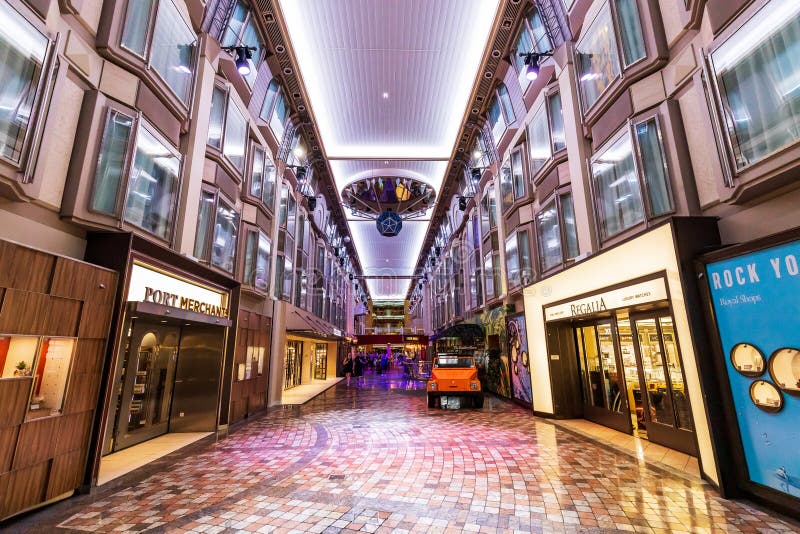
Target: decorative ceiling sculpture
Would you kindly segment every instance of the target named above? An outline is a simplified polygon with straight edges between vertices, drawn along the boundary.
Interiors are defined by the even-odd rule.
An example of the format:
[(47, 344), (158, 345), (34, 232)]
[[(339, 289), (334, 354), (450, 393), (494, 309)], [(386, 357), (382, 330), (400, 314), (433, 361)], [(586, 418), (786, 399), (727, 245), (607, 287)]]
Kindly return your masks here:
[(384, 214), (389, 210), (401, 219), (406, 219), (424, 216), (428, 210), (433, 204), (435, 197), (434, 189), (429, 185), (415, 179), (396, 177), (374, 177), (359, 180), (348, 185), (342, 190), (342, 200), (345, 207), (350, 210), (352, 216), (370, 219), (376, 219)]

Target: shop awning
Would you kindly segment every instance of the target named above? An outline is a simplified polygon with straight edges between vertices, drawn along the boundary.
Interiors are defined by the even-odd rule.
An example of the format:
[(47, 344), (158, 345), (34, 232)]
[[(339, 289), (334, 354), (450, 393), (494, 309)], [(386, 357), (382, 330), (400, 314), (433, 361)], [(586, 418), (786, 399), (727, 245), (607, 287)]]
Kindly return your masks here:
[(439, 333), (430, 337), (431, 341), (435, 341), (442, 338), (457, 338), (461, 340), (463, 344), (467, 346), (475, 344), (474, 340), (478, 339), (482, 341), (486, 335), (483, 326), (472, 323), (460, 323), (450, 327)]
[(286, 318), (286, 329), (287, 333), (304, 337), (311, 337), (316, 339), (333, 340), (343, 340), (344, 338), (341, 331), (328, 323), (309, 313), (293, 308)]

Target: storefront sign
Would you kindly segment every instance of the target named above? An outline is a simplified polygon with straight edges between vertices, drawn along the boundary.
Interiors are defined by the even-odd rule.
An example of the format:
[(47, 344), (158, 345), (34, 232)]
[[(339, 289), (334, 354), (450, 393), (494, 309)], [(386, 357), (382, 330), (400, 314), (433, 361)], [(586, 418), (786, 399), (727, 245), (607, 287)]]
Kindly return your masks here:
[(800, 441), (800, 296), (800, 241), (789, 243), (706, 265), (707, 278), (744, 453), (748, 476), (751, 481), (800, 499), (800, 456), (797, 452), (797, 445)]
[(545, 307), (545, 321), (551, 321), (584, 316), (608, 310), (633, 306), (639, 304), (667, 299), (667, 292), (663, 278), (657, 278), (622, 288), (552, 306)]
[(139, 263), (135, 263), (132, 267), (127, 300), (130, 301), (149, 302), (223, 318), (229, 318), (229, 311), (227, 307), (227, 294), (210, 289), (184, 280), (170, 276)]
[(336, 336), (340, 336), (342, 335), (342, 331), (341, 330), (337, 328), (333, 328), (333, 334)]

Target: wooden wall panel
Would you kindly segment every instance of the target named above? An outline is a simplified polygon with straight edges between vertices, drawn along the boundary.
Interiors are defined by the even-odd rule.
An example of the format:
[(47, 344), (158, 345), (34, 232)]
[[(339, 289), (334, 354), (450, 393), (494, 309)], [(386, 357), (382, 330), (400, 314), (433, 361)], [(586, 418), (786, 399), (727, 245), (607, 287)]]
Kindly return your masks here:
[(27, 291), (42, 293), (48, 292), (55, 261), (55, 257), (47, 253), (27, 248), (4, 241), (0, 241), (0, 286), (11, 287)]
[(76, 374), (87, 373), (101, 373), (106, 354), (105, 353), (106, 344), (104, 339), (79, 339), (76, 345), (74, 357), (71, 372)]
[(81, 474), (84, 463), (84, 459), (86, 454), (86, 450), (77, 450), (70, 453), (57, 456), (53, 459), (48, 481), (47, 490), (44, 499), (48, 500), (73, 490), (81, 484)]
[(99, 400), (98, 395), (100, 384), (101, 373), (74, 373), (70, 378), (63, 408), (63, 414), (72, 414), (96, 409)]
[(90, 433), (93, 416), (92, 410), (86, 412), (69, 415), (65, 415), (57, 419), (55, 442), (52, 455), (56, 456), (77, 450), (85, 450), (88, 444), (88, 440)]
[(8, 427), (0, 430), (0, 473), (4, 473), (10, 471), (18, 435), (19, 427), (15, 427)]
[(0, 492), (0, 518), (7, 516), (34, 506), (44, 500), (50, 461), (49, 460), (26, 468), (13, 471), (0, 476), (0, 490), (6, 485), (5, 491)]
[(22, 423), (27, 409), (28, 400), (33, 379), (32, 377), (24, 377), (20, 378), (0, 379), (0, 428), (16, 426)]
[(0, 310), (0, 332), (8, 334), (46, 334), (42, 318), (46, 318), (49, 299), (47, 294), (29, 292), (11, 288), (7, 288)]
[(110, 323), (113, 311), (113, 304), (98, 304), (88, 301), (83, 303), (80, 324), (78, 331), (78, 337), (85, 338), (106, 339), (109, 334)]
[(44, 326), (44, 331), (51, 335), (72, 337), (76, 337), (81, 314), (82, 301), (50, 296), (48, 305), (48, 314)]
[(19, 434), (18, 441), (12, 465), (12, 468), (16, 470), (33, 465), (37, 464), (52, 457), (52, 452), (55, 443), (54, 436), (55, 436), (56, 424), (58, 417), (47, 417), (37, 420), (27, 422), (21, 426)]

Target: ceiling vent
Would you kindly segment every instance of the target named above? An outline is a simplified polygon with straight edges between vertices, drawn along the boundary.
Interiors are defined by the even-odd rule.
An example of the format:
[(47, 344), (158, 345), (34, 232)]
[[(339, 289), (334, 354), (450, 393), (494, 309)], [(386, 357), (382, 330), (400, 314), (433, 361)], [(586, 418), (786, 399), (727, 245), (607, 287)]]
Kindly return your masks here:
[(513, 24), (513, 20), (510, 18), (504, 18), (504, 19), (502, 23), (502, 27), (505, 29), (509, 29), (511, 28)]
[(267, 23), (273, 23), (275, 22), (275, 18), (273, 13), (271, 12), (266, 12), (264, 16)]
[(297, 111), (305, 111), (305, 106), (301, 104), (302, 105), (298, 105), (297, 109), (299, 110)]
[(301, 98), (301, 94), (298, 92), (294, 92), (292, 95), (294, 99), (299, 99)]
[(484, 77), (488, 79), (492, 78), (493, 77), (493, 73), (491, 71), (487, 71), (484, 73)]
[(477, 108), (472, 108), (471, 112), (474, 114), (478, 114), (479, 113), (479, 109)]
[(284, 46), (282, 45), (277, 45), (275, 48), (276, 52), (281, 54), (285, 52), (286, 50)]
[(291, 75), (293, 72), (291, 68), (287, 67), (283, 69), (283, 74), (286, 75)]
[(499, 50), (495, 49), (496, 50), (493, 50), (491, 55), (492, 55), (493, 58), (499, 58), (501, 57), (501, 53)]

